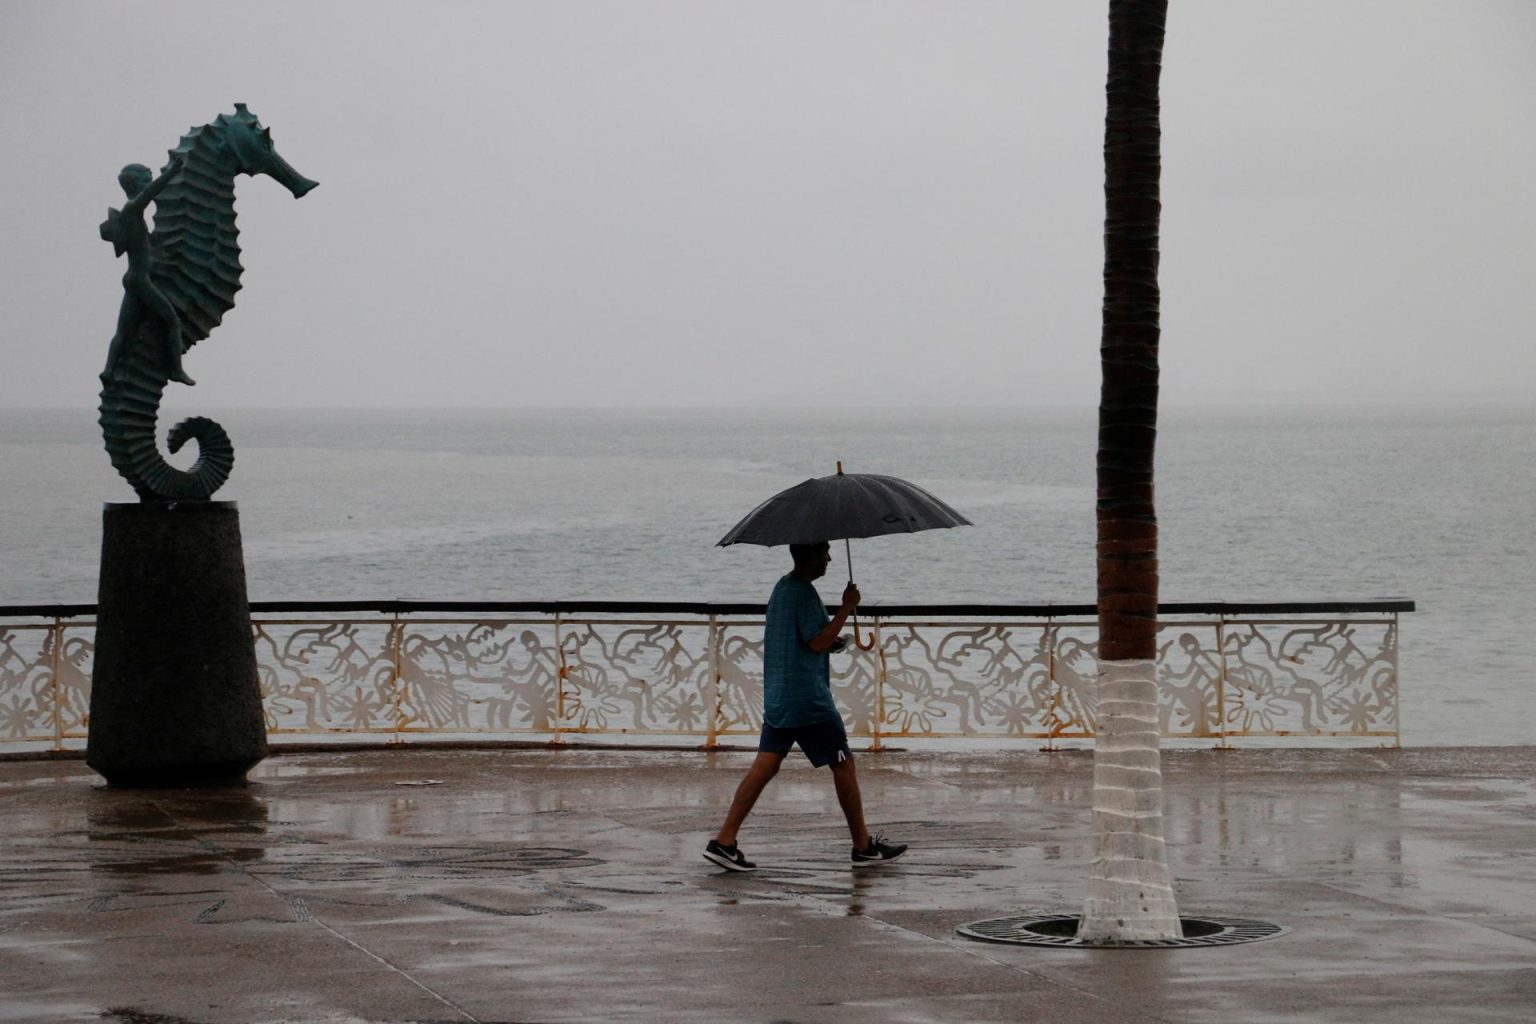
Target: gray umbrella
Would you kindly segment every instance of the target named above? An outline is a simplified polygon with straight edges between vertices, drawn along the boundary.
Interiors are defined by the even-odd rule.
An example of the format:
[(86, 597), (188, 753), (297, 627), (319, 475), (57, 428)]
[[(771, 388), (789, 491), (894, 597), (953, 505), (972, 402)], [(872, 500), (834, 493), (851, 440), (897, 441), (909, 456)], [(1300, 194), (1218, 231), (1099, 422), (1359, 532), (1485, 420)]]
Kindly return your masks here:
[[(718, 546), (747, 543), (769, 546), (844, 540), (850, 583), (853, 579), (849, 539), (975, 524), (931, 493), (901, 478), (872, 474), (845, 474), (839, 461), (837, 474), (806, 480), (771, 497), (746, 516), (718, 542)], [(855, 615), (855, 637), (859, 629)]]

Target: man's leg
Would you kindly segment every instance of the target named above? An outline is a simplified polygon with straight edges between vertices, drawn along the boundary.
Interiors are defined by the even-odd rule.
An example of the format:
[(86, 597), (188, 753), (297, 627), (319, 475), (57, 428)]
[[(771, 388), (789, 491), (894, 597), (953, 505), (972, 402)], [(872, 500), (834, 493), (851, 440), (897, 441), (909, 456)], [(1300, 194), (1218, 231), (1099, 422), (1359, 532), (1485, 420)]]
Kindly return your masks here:
[(861, 794), (852, 755), (850, 754), (841, 760), (833, 762), (830, 766), (838, 799), (848, 825), (854, 847), (862, 850), (868, 846), (871, 838), (863, 814)]
[(907, 845), (888, 842), (880, 836), (871, 836), (864, 821), (861, 796), (851, 751), (842, 759), (831, 764), (838, 797), (847, 821), (853, 842), (852, 860), (855, 866), (892, 860), (900, 856), (908, 849)]
[(739, 784), (723, 825), (715, 837), (720, 844), (730, 847), (736, 844), (739, 829), (767, 785), (779, 770), (787, 752), (759, 751), (752, 765)]

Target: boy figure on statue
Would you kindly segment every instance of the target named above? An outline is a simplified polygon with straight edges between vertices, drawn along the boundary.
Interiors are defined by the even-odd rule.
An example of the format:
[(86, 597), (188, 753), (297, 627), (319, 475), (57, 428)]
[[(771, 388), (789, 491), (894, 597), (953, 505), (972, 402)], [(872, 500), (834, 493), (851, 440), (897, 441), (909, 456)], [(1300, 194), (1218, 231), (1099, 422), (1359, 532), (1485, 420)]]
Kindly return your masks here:
[(136, 333), (146, 318), (158, 321), (161, 327), (163, 369), (168, 380), (190, 385), (196, 384), (185, 372), (182, 365), (183, 346), (180, 321), (174, 307), (152, 280), (154, 256), (152, 241), (144, 219), (147, 206), (162, 190), (182, 165), (183, 155), (173, 152), (168, 168), (157, 178), (143, 164), (128, 164), (118, 174), (118, 180), (128, 199), (121, 211), (112, 209), (100, 229), (102, 238), (113, 243), (117, 255), (128, 255), (128, 267), (123, 279), (124, 292), (115, 336), (110, 344), (106, 366), (101, 376), (107, 382), (121, 376), (125, 347), (132, 344)]
[(850, 580), (836, 615), (830, 618), (812, 582), (825, 574), (831, 557), (829, 543), (789, 545), (795, 568), (777, 582), (767, 608), (764, 643), (764, 722), (757, 757), (738, 787), (722, 827), (706, 847), (703, 857), (729, 871), (750, 871), (756, 867), (737, 847), (737, 832), (770, 780), (775, 776), (792, 746), (798, 744), (814, 767), (830, 766), (835, 789), (852, 837), (851, 862), (856, 866), (892, 860), (906, 851), (907, 845), (886, 843), (880, 835), (871, 835), (865, 823), (859, 786), (842, 719), (830, 692), (829, 655), (848, 643), (839, 633), (860, 600), (859, 590)]

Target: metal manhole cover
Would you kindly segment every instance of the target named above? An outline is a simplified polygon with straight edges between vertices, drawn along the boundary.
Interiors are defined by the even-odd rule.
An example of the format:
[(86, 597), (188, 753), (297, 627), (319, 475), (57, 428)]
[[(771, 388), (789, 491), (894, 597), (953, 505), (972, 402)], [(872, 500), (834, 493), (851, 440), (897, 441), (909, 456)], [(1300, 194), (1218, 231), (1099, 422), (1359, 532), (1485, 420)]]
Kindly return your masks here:
[(1080, 915), (1020, 916), (987, 920), (960, 926), (955, 931), (962, 937), (982, 942), (1050, 947), (1129, 949), (1180, 948), (1227, 945), (1258, 941), (1282, 935), (1290, 930), (1280, 925), (1252, 919), (1179, 917), (1186, 937), (1181, 939), (1119, 942), (1087, 942), (1076, 937)]

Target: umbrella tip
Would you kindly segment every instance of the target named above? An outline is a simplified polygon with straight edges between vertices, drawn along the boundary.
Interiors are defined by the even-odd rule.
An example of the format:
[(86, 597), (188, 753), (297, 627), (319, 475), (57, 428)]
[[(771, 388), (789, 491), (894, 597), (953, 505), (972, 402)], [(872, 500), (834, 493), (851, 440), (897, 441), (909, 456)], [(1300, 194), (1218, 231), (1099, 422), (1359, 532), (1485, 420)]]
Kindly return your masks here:
[(837, 470), (837, 475), (843, 475), (843, 466), (840, 460), (836, 464)]

